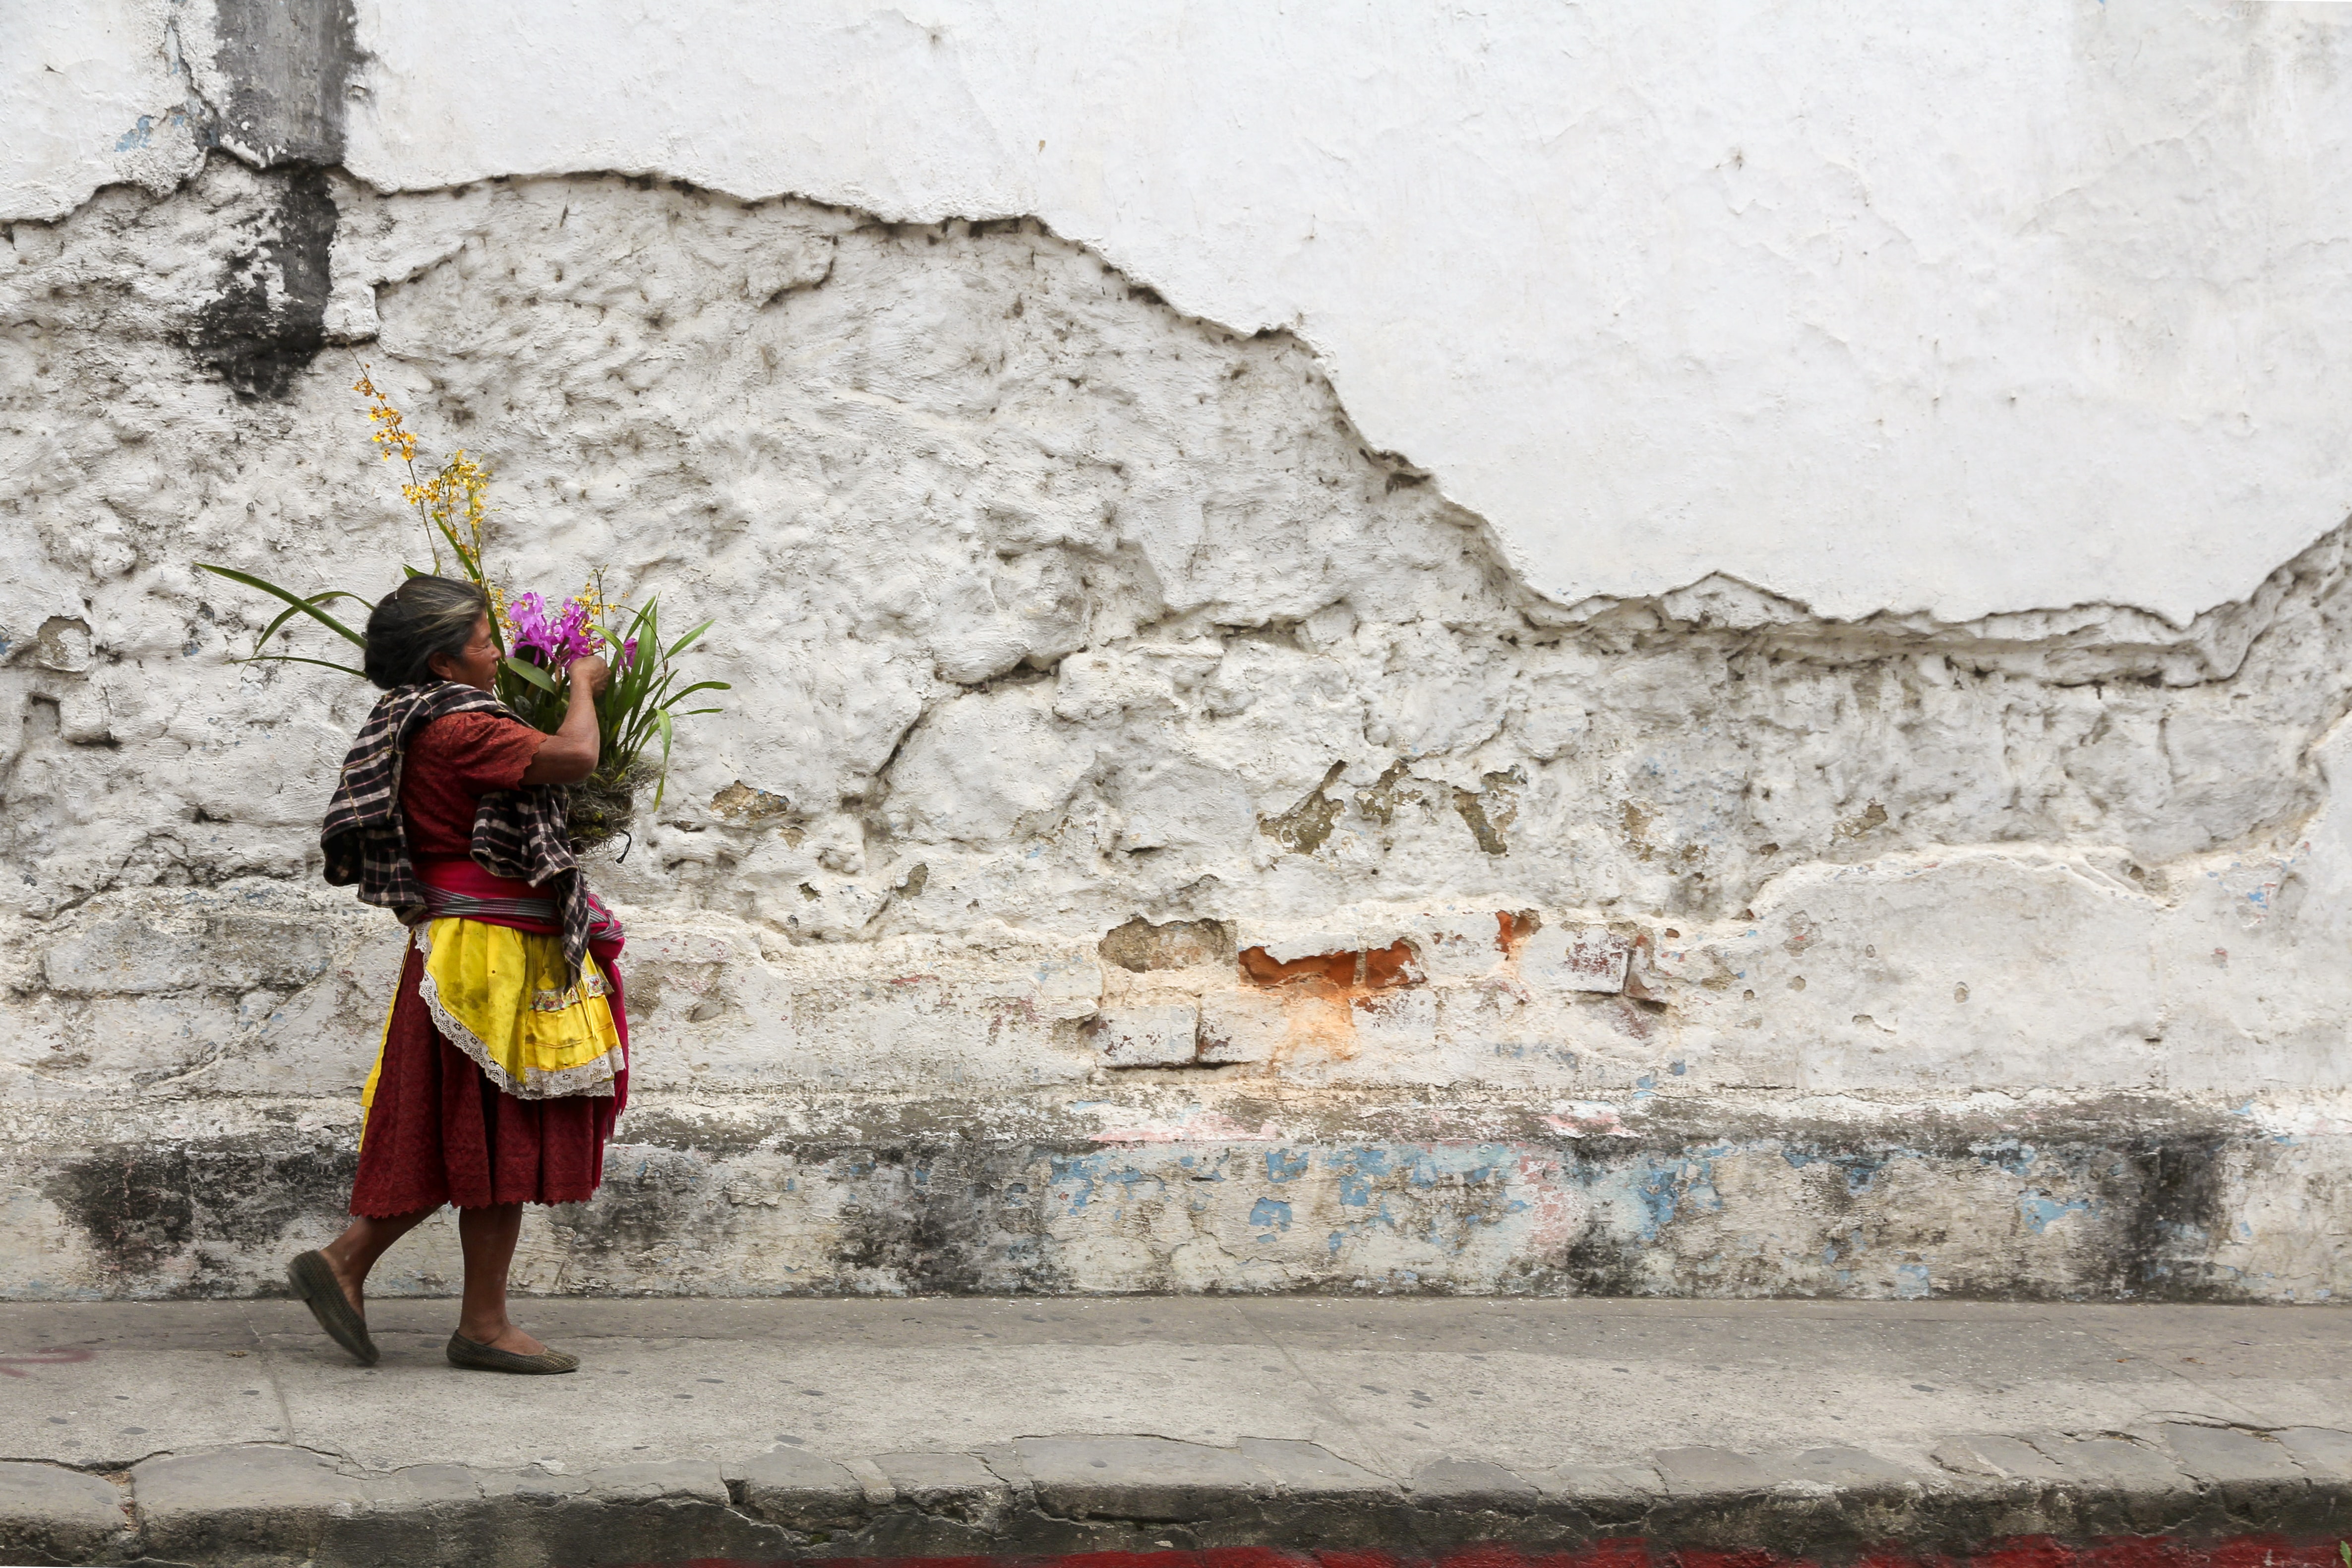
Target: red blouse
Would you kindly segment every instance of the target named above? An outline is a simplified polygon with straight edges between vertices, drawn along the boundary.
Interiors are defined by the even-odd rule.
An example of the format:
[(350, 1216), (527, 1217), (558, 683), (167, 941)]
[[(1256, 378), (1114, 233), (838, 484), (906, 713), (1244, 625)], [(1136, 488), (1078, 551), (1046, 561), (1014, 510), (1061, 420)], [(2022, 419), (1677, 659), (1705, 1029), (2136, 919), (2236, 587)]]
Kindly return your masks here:
[(475, 817), (482, 794), (517, 787), (547, 735), (514, 720), (479, 712), (453, 714), (430, 721), (410, 741), (403, 768), (400, 800), (405, 822), (408, 851), (413, 858), (468, 858)]

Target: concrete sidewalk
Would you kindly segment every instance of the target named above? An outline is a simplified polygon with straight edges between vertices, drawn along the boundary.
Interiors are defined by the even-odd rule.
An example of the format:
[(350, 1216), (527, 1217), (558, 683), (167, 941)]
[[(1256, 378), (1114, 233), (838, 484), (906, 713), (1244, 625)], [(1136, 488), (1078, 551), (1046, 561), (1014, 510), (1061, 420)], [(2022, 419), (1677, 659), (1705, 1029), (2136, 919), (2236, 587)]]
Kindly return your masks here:
[(2352, 1488), (2352, 1316), (2338, 1309), (1570, 1300), (1129, 1298), (1113, 1300), (541, 1300), (521, 1304), (532, 1331), (584, 1357), (577, 1375), (524, 1380), (455, 1371), (440, 1358), (455, 1303), (399, 1298), (371, 1307), (383, 1364), (351, 1365), (293, 1302), (0, 1304), (0, 1562), (34, 1561), (598, 1563), (1131, 1550), (1230, 1544), (1435, 1546), (1481, 1538), (1575, 1544), (1614, 1534), (1820, 1553), (1869, 1540), (1956, 1545), (2021, 1534), (2343, 1531)]

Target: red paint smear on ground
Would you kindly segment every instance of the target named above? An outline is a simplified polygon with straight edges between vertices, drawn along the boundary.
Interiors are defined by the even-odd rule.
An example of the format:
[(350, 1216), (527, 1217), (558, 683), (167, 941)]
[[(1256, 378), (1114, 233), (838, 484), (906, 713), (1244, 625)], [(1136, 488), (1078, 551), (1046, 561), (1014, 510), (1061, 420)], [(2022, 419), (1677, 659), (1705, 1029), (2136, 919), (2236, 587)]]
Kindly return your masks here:
[(21, 1368), (84, 1363), (93, 1359), (96, 1352), (87, 1347), (54, 1347), (53, 1348), (23, 1352), (0, 1353), (0, 1375), (22, 1378), (27, 1375)]
[[(1490, 1542), (1421, 1552), (1238, 1547), (1143, 1552), (1108, 1552), (1065, 1555), (747, 1560), (698, 1559), (634, 1568), (803, 1568), (819, 1560), (831, 1568), (1820, 1568), (1817, 1560), (1763, 1551), (1665, 1547), (1634, 1538), (1609, 1540), (1570, 1551)], [(2047, 1536), (2014, 1538), (1960, 1556), (1919, 1552), (1891, 1543), (1842, 1561), (1852, 1568), (2343, 1568), (2336, 1538), (2297, 1541), (2275, 1535), (2246, 1535), (2199, 1541), (2163, 1537), (2109, 1537), (2072, 1544)]]

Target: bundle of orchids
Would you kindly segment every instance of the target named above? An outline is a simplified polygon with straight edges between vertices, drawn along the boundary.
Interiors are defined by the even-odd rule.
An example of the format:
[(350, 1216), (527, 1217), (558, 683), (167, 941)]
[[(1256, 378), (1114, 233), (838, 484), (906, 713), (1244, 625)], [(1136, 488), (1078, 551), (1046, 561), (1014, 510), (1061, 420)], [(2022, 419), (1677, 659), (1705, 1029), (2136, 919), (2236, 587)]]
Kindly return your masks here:
[[(583, 847), (616, 837), (630, 826), (637, 787), (654, 783), (653, 809), (658, 809), (666, 788), (676, 721), (719, 710), (680, 705), (699, 692), (730, 689), (724, 681), (684, 681), (677, 662), (709, 628), (709, 620), (665, 645), (655, 598), (635, 608), (605, 599), (600, 576), (552, 610), (537, 592), (509, 597), (482, 565), (488, 473), (460, 449), (429, 478), (418, 471), (415, 439), (363, 366), (354, 388), (367, 401), (373, 441), (383, 461), (402, 461), (409, 476), (401, 491), (425, 525), (435, 573), (444, 572), (443, 546), (453, 553), (457, 570), (483, 590), (492, 608), (492, 633), (501, 649), (495, 694), (523, 721), (551, 733), (559, 727), (567, 705), (567, 670), (580, 658), (601, 654), (612, 668), (608, 685), (596, 702), (601, 744), (599, 767), (588, 780), (568, 786), (570, 835)], [(326, 607), (346, 599), (373, 607), (365, 596), (335, 588), (306, 595), (228, 566), (199, 563), (202, 569), (272, 595), (288, 606), (262, 631), (250, 662), (290, 662), (322, 666), (364, 678), (361, 669), (328, 659), (265, 650), (293, 617), (304, 615), (365, 650), (365, 638)], [(646, 760), (657, 740), (659, 763)]]

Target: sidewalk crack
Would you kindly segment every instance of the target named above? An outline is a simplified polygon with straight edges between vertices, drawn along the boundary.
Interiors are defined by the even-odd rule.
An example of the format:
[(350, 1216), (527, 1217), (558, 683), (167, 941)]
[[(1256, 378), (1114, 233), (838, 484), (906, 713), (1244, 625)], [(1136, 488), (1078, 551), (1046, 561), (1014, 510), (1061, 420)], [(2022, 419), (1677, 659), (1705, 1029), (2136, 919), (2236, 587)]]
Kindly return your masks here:
[(1326, 1417), (1360, 1445), (1360, 1451), (1373, 1461), (1378, 1473), (1400, 1482), (1409, 1478), (1409, 1469), (1343, 1414), (1324, 1387), (1306, 1372), (1287, 1345), (1274, 1337), (1271, 1331), (1248, 1310), (1248, 1302), (1236, 1300), (1232, 1305), (1263, 1343), (1281, 1356), (1293, 1373), (1309, 1392)]

